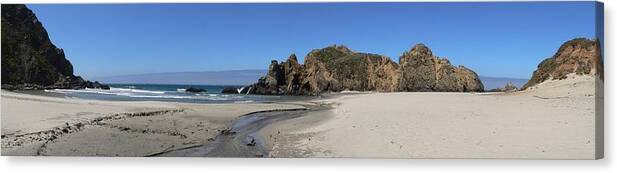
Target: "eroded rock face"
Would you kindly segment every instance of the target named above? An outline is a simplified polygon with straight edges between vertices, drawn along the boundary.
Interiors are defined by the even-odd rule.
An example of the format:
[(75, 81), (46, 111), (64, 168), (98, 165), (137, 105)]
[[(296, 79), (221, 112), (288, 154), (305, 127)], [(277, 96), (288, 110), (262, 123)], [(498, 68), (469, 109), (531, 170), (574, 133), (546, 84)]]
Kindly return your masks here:
[(446, 59), (442, 59), (432, 56), (430, 49), (423, 45), (418, 45), (410, 52), (404, 54), (401, 58), (401, 65), (394, 62), (389, 58), (381, 55), (355, 52), (344, 46), (334, 46), (313, 50), (306, 57), (303, 65), (298, 63), (296, 55), (291, 55), (288, 60), (281, 63), (273, 61), (270, 66), (268, 75), (260, 78), (258, 82), (250, 86), (252, 94), (261, 94), (276, 95), (280, 94), (295, 95), (315, 95), (326, 92), (335, 92), (344, 90), (389, 92), (402, 91), (451, 91), (456, 92), (483, 91), (483, 87), (477, 75), (472, 71), (464, 67), (453, 67)]
[(1, 22), (2, 28), (1, 34), (2, 44), (2, 60), (1, 58), (2, 78), (1, 82), (3, 89), (49, 89), (53, 88), (74, 89), (87, 88), (85, 87), (109, 88), (108, 86), (95, 82), (85, 81), (81, 77), (73, 75), (73, 66), (65, 57), (64, 51), (52, 44), (45, 29), (33, 12), (24, 5), (18, 4), (2, 4)]
[(367, 90), (373, 91), (388, 92), (393, 92), (398, 91), (400, 74), (398, 64), (392, 61), (387, 57), (382, 56), (377, 58), (368, 58), (368, 56), (366, 60), (367, 64)]
[(307, 60), (323, 63), (326, 69), (331, 75), (334, 81), (328, 84), (335, 86), (330, 87), (332, 91), (343, 90), (368, 91), (393, 91), (398, 82), (394, 79), (398, 79), (398, 66), (387, 57), (381, 55), (355, 52), (344, 46), (336, 46), (336, 45), (321, 49), (317, 49), (310, 52), (307, 56)]
[(316, 95), (316, 94), (328, 91), (340, 91), (341, 89), (340, 83), (335, 79), (324, 63), (315, 57), (309, 56), (305, 58), (305, 63), (303, 69), (303, 74), (300, 79), (301, 83), (300, 88), (300, 92), (286, 92), (291, 94), (308, 95)]
[(588, 75), (597, 75), (601, 79), (603, 79), (603, 62), (602, 62), (600, 45), (598, 40), (593, 40), (582, 38), (577, 38), (572, 40), (565, 42), (553, 56), (544, 60), (538, 65), (538, 69), (534, 71), (531, 79), (524, 85), (522, 89), (525, 89), (550, 79), (560, 80), (567, 78), (567, 74)]
[(449, 60), (440, 58), (433, 55), (431, 50), (423, 44), (417, 44), (409, 52), (405, 52), (399, 59), (401, 75), (399, 85), (399, 91), (418, 91), (423, 92), (428, 91), (451, 92), (480, 92), (484, 90), (484, 88), (477, 74), (471, 70), (462, 66), (456, 67), (450, 64)]
[(278, 95), (314, 95), (318, 93), (329, 91), (338, 91), (339, 84), (337, 82), (326, 68), (323, 62), (321, 62), (312, 57), (306, 57), (304, 65), (299, 64), (295, 55), (292, 54), (287, 61), (280, 63), (276, 61), (272, 61), (267, 75), (259, 79), (257, 83), (247, 87), (247, 92), (251, 94)]
[(399, 60), (401, 75), (399, 86), (399, 90), (404, 91), (432, 91), (437, 81), (436, 60), (438, 59), (432, 56), (432, 51), (422, 44), (418, 44), (413, 47), (410, 52), (405, 52), (400, 58)]

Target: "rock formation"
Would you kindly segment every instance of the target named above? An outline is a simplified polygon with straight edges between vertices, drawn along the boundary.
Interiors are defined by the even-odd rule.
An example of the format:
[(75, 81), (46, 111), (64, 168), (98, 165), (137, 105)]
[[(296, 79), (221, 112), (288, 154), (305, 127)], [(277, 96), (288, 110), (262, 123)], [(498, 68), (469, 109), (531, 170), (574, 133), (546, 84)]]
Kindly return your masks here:
[(421, 44), (415, 46), (412, 50), (401, 56), (401, 65), (394, 62), (389, 58), (381, 55), (366, 53), (355, 52), (344, 46), (332, 46), (311, 51), (306, 57), (303, 65), (298, 63), (296, 56), (292, 54), (287, 61), (282, 62), (272, 61), (267, 75), (259, 79), (257, 83), (248, 86), (250, 94), (284, 95), (315, 95), (326, 92), (335, 92), (344, 90), (389, 92), (402, 91), (437, 91), (458, 92), (483, 91), (483, 86), (475, 72), (461, 66), (457, 67), (452, 66), (447, 59), (436, 58), (427, 47)]
[(401, 75), (399, 87), (399, 91), (428, 91), (451, 92), (469, 92), (471, 91), (480, 92), (484, 90), (483, 85), (475, 72), (462, 66), (455, 67), (450, 64), (449, 60), (436, 57), (429, 48), (422, 44), (417, 44), (412, 48), (410, 52), (405, 52), (399, 59)]
[(324, 64), (313, 59), (307, 58), (304, 65), (300, 65), (297, 61), (296, 55), (292, 54), (286, 62), (279, 63), (274, 59), (269, 66), (269, 70), (267, 75), (259, 79), (257, 83), (247, 87), (246, 92), (256, 94), (277, 95), (281, 94), (296, 95), (311, 95), (311, 93), (319, 93), (326, 90), (337, 90), (335, 88), (334, 80), (330, 74), (325, 68)]
[(500, 88), (493, 89), (486, 91), (489, 92), (514, 92), (518, 90), (518, 89), (512, 82), (508, 82), (504, 87)]
[(331, 81), (332, 89), (327, 89), (333, 91), (344, 90), (367, 91), (383, 91), (387, 92), (391, 91), (395, 91), (398, 83), (398, 65), (390, 60), (390, 58), (381, 55), (355, 52), (344, 46), (335, 46), (337, 45), (315, 50), (314, 50), (309, 53), (306, 58), (309, 64), (313, 64), (322, 63), (331, 75), (334, 81)]
[(185, 92), (194, 93), (198, 93), (207, 92), (207, 90), (205, 89), (193, 87), (188, 87), (190, 88), (186, 88), (185, 91)]
[(232, 87), (227, 87), (225, 88), (221, 91), (221, 93), (226, 94), (238, 94), (240, 93), (238, 89), (240, 88)]
[(577, 38), (572, 40), (571, 40), (564, 43), (553, 56), (544, 60), (538, 65), (538, 69), (534, 71), (531, 79), (524, 85), (522, 89), (525, 89), (545, 81), (553, 79), (557, 80), (566, 79), (568, 74), (587, 75), (596, 75), (601, 79), (603, 79), (603, 64), (601, 56), (600, 44), (598, 40), (592, 40), (584, 38)]
[(73, 75), (73, 66), (65, 57), (64, 51), (52, 44), (45, 29), (33, 12), (24, 5), (17, 4), (13, 5), (9, 4), (2, 4), (1, 22), (2, 28), (1, 34), (2, 44), (2, 60), (1, 58), (2, 78), (1, 82), (3, 89), (28, 89), (71, 88), (76, 89), (89, 87), (108, 88), (108, 86), (95, 82), (85, 81), (81, 77)]

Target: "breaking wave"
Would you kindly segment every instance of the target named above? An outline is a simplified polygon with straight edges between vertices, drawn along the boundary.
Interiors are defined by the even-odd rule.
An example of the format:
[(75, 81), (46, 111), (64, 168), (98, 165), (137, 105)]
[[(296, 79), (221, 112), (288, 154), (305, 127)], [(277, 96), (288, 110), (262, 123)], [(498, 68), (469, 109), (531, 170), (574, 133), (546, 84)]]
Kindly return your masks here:
[(139, 89), (129, 88), (115, 88), (113, 87), (108, 90), (96, 89), (87, 89), (79, 90), (65, 89), (61, 89), (45, 90), (45, 92), (60, 93), (65, 94), (71, 97), (97, 96), (95, 95), (104, 96), (109, 96), (135, 98), (143, 98), (166, 99), (176, 99), (195, 100), (218, 101), (233, 101), (241, 103), (242, 102), (251, 102), (250, 98), (243, 95), (230, 95), (226, 94), (204, 93), (188, 93), (183, 89), (178, 89), (175, 91), (156, 91)]

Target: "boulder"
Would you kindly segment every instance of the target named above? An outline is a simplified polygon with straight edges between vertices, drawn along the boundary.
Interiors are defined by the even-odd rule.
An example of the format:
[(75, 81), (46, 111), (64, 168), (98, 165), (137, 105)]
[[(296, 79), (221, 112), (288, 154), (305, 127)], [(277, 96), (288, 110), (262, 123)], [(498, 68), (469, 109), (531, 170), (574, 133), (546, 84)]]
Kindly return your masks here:
[(185, 92), (196, 93), (207, 92), (207, 90), (205, 89), (193, 87), (190, 87), (186, 89)]
[(85, 88), (100, 89), (108, 90), (111, 88), (107, 85), (101, 84), (97, 81), (93, 82), (89, 81), (86, 81)]
[(109, 90), (110, 88), (110, 86), (108, 85), (102, 84), (97, 81), (95, 81), (93, 87), (96, 88), (102, 89), (105, 90)]
[(239, 90), (241, 88), (231, 87), (227, 87), (223, 89), (221, 93), (226, 94), (238, 94), (240, 93)]

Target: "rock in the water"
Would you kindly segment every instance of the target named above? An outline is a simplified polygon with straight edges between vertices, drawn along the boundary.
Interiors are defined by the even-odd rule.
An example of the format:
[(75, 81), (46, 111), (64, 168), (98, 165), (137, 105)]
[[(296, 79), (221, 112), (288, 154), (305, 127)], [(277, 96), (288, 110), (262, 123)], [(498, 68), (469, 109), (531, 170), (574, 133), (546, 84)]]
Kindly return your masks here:
[(530, 87), (548, 80), (553, 79), (559, 80), (567, 78), (567, 74), (588, 75), (596, 75), (601, 79), (603, 79), (603, 64), (601, 55), (600, 44), (597, 39), (593, 40), (582, 38), (577, 38), (572, 40), (565, 42), (553, 56), (544, 60), (538, 65), (538, 69), (534, 71), (531, 79), (524, 85), (522, 89), (526, 89)]
[[(83, 83), (75, 84), (68, 84), (71, 86), (78, 86), (73, 88), (76, 89), (89, 88), (94, 89), (101, 89), (108, 90), (111, 88), (107, 85), (102, 84), (97, 81), (93, 82), (89, 81), (84, 81)], [(81, 78), (80, 76), (79, 78)]]
[(238, 94), (240, 93), (239, 90), (241, 88), (231, 87), (227, 87), (223, 89), (221, 93), (226, 94)]
[(93, 82), (93, 83), (91, 88), (95, 88), (100, 89), (109, 90), (110, 88), (108, 85), (102, 84), (97, 81)]
[[(272, 61), (267, 75), (259, 79), (257, 83), (249, 86), (248, 93), (257, 94), (278, 95), (282, 94), (291, 95), (316, 95), (326, 92), (334, 92), (346, 90), (391, 92), (400, 91), (454, 91), (458, 92), (483, 91), (483, 86), (475, 72), (463, 67), (453, 67), (447, 60), (434, 57), (428, 48), (423, 46), (401, 57), (402, 65), (397, 64), (387, 57), (375, 54), (355, 52), (344, 46), (334, 46), (313, 50), (306, 57), (303, 65), (298, 63), (296, 56), (292, 54), (287, 61), (280, 63)], [(427, 73), (421, 75), (409, 74), (411, 73)]]
[(46, 30), (33, 12), (24, 5), (20, 4), (4, 4), (1, 6), (2, 44), (1, 66), (2, 72), (2, 88), (14, 90), (47, 89), (57, 88), (68, 89), (99, 88), (108, 89), (108, 86), (99, 84), (98, 82), (93, 83), (73, 74), (73, 66), (65, 57), (64, 51), (51, 43)]
[(185, 90), (187, 92), (196, 93), (207, 92), (207, 90), (205, 89), (193, 87), (190, 87)]

